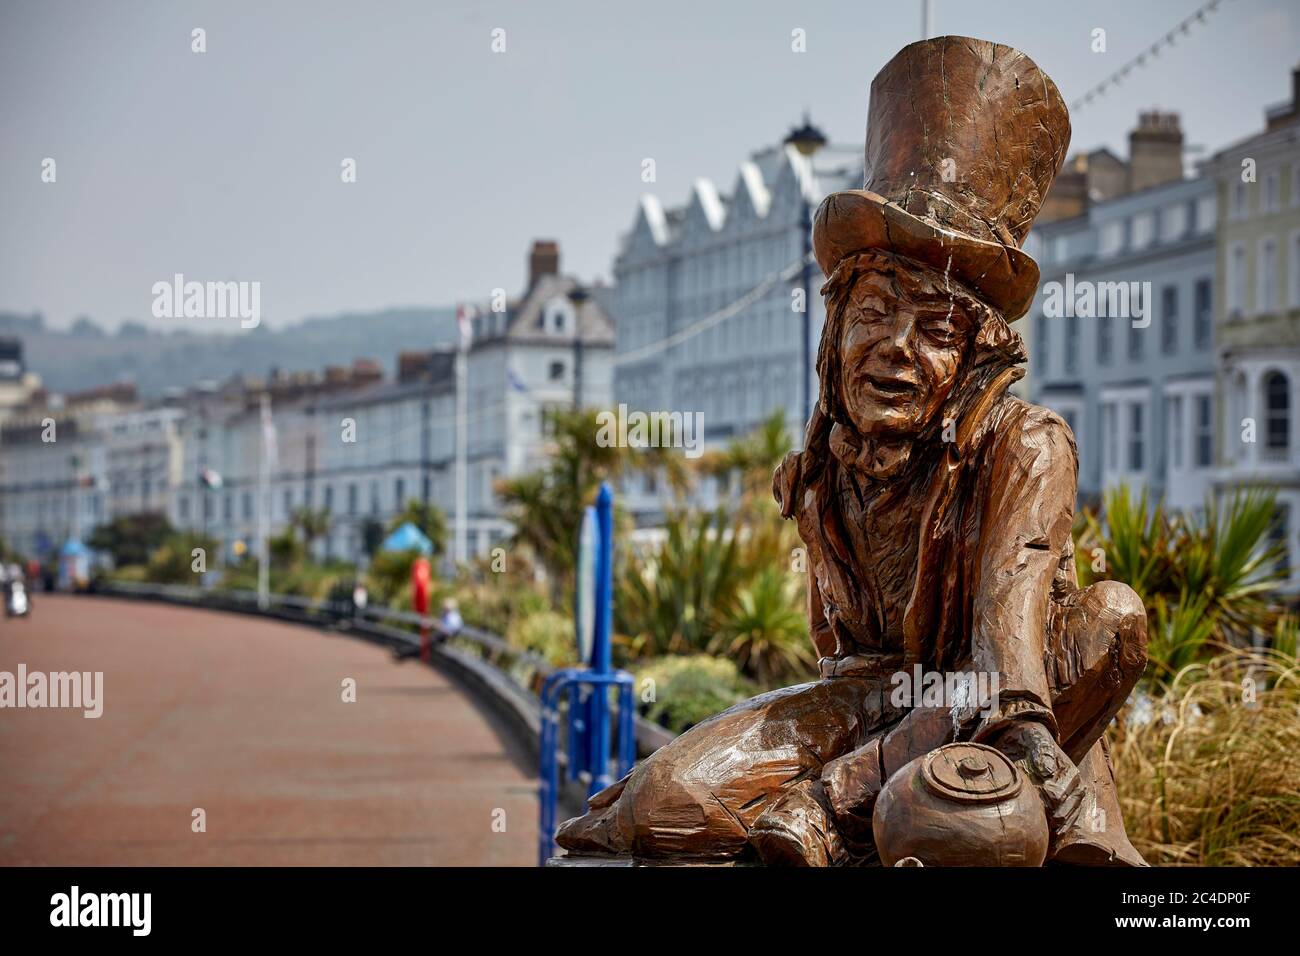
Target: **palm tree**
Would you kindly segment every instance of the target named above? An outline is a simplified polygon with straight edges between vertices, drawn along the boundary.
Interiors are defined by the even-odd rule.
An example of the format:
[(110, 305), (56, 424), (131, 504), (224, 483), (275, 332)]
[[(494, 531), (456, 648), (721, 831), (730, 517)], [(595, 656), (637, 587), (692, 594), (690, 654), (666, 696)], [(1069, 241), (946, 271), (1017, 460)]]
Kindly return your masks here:
[(734, 475), (738, 476), (740, 495), (739, 508), (748, 514), (756, 505), (772, 502), (770, 492), (773, 474), (791, 447), (791, 439), (787, 429), (784, 410), (777, 409), (753, 431), (730, 442), (725, 450), (707, 454), (701, 458), (700, 470), (721, 480), (728, 480)]
[(292, 526), (297, 528), (301, 533), (308, 555), (312, 554), (314, 542), (329, 533), (331, 525), (331, 518), (329, 509), (324, 507), (318, 510), (305, 505), (294, 510), (291, 520)]
[(514, 542), (531, 550), (550, 578), (554, 600), (561, 601), (567, 597), (576, 564), (578, 533), (584, 507), (594, 503), (600, 482), (615, 478), (626, 469), (629, 459), (627, 450), (613, 445), (603, 445), (596, 439), (601, 430), (595, 410), (574, 411), (558, 409), (547, 412), (553, 431), (551, 457), (543, 469), (498, 482), (495, 491), (515, 529)]

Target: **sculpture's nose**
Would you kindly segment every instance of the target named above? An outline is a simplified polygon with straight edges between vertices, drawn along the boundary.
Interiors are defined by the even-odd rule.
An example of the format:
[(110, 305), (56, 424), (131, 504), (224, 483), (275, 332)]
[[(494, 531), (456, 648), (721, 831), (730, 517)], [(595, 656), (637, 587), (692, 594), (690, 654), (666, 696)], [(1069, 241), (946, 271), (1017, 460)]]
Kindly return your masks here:
[(887, 334), (879, 341), (879, 356), (893, 365), (910, 367), (915, 356), (915, 345), (914, 340), (915, 320), (911, 314), (904, 312), (893, 316)]

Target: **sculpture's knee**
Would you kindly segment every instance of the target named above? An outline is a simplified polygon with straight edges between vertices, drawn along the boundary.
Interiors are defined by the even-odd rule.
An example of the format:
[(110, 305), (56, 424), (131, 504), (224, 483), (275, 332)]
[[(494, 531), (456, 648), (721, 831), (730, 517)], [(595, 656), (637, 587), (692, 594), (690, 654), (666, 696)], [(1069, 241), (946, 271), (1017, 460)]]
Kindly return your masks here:
[(1065, 613), (1062, 627), (1053, 642), (1051, 666), (1055, 687), (1053, 707), (1059, 726), (1062, 745), (1074, 760), (1080, 758), (1100, 736), (1143, 673), (1146, 662), (1147, 622), (1145, 609), (1134, 590), (1122, 582), (1108, 580), (1095, 583), (1078, 594)]
[(1128, 585), (1119, 581), (1108, 580), (1095, 583), (1086, 590), (1087, 599), (1102, 626), (1094, 632), (1103, 645), (1097, 650), (1111, 661), (1111, 676), (1117, 689), (1126, 697), (1144, 670), (1147, 659), (1147, 619), (1146, 610), (1136, 592)]

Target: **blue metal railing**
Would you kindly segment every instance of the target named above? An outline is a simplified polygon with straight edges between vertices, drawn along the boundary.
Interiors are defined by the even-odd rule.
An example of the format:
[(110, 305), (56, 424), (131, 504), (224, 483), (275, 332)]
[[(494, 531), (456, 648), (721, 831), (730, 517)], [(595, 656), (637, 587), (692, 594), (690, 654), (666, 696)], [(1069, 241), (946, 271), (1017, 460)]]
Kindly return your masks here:
[[(541, 693), (541, 757), (539, 803), (539, 865), (544, 866), (555, 851), (554, 838), (559, 790), (558, 773), (559, 751), (559, 704), (562, 694), (568, 694), (567, 755), (570, 780), (589, 775), (588, 800), (630, 771), (636, 754), (635, 727), (636, 713), (633, 701), (634, 680), (630, 673), (613, 669), (611, 641), (613, 614), (613, 491), (607, 483), (602, 483), (594, 511), (594, 542), (584, 537), (581, 548), (595, 547), (594, 615), (589, 668), (569, 668), (553, 673), (545, 679)], [(610, 774), (611, 734), (609, 688), (618, 688), (617, 777)], [(583, 563), (580, 559), (578, 608), (583, 607)], [(577, 617), (579, 647), (583, 644), (581, 612)]]
[[(586, 669), (570, 668), (551, 673), (544, 682), (541, 694), (542, 725), (541, 740), (539, 847), (539, 865), (544, 867), (555, 851), (554, 839), (559, 791), (558, 769), (559, 751), (559, 701), (562, 693), (569, 692), (569, 777), (574, 780), (586, 769), (591, 777), (590, 797), (610, 784), (608, 747), (602, 752), (597, 734), (582, 733), (581, 724), (574, 716), (586, 709), (582, 706), (587, 700), (595, 703), (590, 711), (608, 714), (608, 687), (617, 687), (619, 726), (617, 756), (618, 779), (631, 771), (635, 756), (633, 676), (623, 671), (601, 674)], [(591, 689), (586, 698), (580, 701), (579, 694), (584, 687)]]

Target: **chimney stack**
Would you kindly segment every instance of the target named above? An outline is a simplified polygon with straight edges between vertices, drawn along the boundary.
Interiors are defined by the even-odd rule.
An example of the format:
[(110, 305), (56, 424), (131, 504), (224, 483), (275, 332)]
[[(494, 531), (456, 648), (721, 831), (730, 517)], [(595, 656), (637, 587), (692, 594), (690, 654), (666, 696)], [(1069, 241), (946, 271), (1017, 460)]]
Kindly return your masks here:
[(1290, 102), (1278, 104), (1266, 110), (1267, 130), (1272, 130), (1296, 122), (1300, 117), (1300, 65), (1292, 70), (1292, 90)]
[(542, 277), (559, 274), (559, 247), (558, 242), (551, 240), (535, 240), (532, 245), (529, 257), (528, 291), (531, 292)]
[(1129, 178), (1128, 191), (1133, 192), (1183, 178), (1183, 137), (1178, 113), (1152, 110), (1140, 113), (1138, 126), (1130, 134)]

